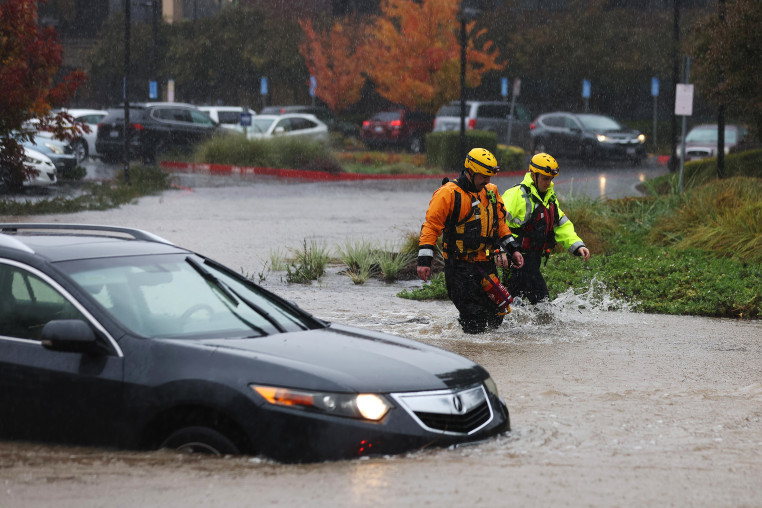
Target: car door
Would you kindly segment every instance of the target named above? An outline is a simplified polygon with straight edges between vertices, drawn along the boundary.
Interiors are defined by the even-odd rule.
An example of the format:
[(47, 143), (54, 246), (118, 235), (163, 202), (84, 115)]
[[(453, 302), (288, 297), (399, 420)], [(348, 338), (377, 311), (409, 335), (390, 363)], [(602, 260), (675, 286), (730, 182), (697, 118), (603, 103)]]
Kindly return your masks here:
[(548, 153), (554, 156), (562, 155), (566, 155), (565, 148), (565, 116), (560, 114), (550, 114), (543, 117), (541, 121), (544, 131), (542, 140)]
[[(121, 420), (123, 365), (123, 358), (117, 345), (93, 319), (82, 306), (78, 304), (54, 281), (35, 269), (16, 262), (0, 260), (0, 374), (0, 434), (14, 438), (102, 444), (113, 442), (113, 426)], [(81, 319), (96, 329), (106, 349), (102, 354), (89, 354), (55, 351), (44, 348), (40, 338), (43, 325), (54, 319)]]
[(576, 155), (580, 154), (584, 128), (582, 124), (574, 117), (570, 115), (564, 115), (564, 129), (562, 133), (562, 149), (564, 154), (569, 155)]

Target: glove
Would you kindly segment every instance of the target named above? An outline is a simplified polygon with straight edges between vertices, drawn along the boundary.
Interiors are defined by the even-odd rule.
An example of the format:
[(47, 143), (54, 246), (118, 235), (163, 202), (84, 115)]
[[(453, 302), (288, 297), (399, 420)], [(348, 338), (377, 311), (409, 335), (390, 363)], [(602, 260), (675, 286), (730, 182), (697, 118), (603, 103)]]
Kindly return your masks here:
[(500, 250), (510, 255), (521, 249), (518, 243), (512, 235), (507, 235), (498, 240), (497, 246)]

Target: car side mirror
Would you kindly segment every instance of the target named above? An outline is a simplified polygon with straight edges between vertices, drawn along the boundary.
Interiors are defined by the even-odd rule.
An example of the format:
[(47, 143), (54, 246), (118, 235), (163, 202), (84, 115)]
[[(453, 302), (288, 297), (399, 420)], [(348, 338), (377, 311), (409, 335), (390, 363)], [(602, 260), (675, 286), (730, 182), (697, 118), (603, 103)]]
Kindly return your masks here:
[(102, 353), (106, 352), (105, 348), (100, 344), (92, 328), (85, 321), (74, 319), (66, 320), (53, 320), (49, 322), (43, 327), (41, 335), (42, 346), (47, 349), (55, 351), (87, 353)]

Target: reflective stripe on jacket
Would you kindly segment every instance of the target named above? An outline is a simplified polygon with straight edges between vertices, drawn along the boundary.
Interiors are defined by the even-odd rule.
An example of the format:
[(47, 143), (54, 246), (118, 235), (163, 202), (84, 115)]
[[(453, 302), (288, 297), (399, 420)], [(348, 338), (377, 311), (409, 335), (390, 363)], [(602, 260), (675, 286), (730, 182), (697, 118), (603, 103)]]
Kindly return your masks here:
[(443, 235), (444, 252), (445, 260), (454, 257), (471, 261), (487, 261), (498, 239), (511, 233), (505, 220), (505, 207), (495, 184), (487, 184), (480, 193), (467, 192), (454, 182), (448, 182), (435, 191), (430, 202), (422, 228), (419, 243), (419, 264), (430, 265), (438, 236)]
[[(573, 224), (558, 205), (553, 182), (550, 186), (544, 197), (541, 199), (535, 186), (530, 172), (527, 172), (521, 184), (515, 186), (505, 191), (502, 197), (506, 210), (506, 221), (517, 241), (522, 242), (523, 236), (528, 234), (527, 229), (529, 223), (533, 222), (533, 228), (537, 226), (538, 217), (531, 221), (537, 207), (543, 208), (553, 214), (553, 238), (548, 238), (543, 243), (551, 246), (556, 242), (560, 244), (572, 254), (584, 244), (580, 237), (576, 234)], [(540, 249), (543, 245), (537, 245), (539, 239), (535, 239), (533, 248)], [(526, 250), (522, 244), (522, 252)]]

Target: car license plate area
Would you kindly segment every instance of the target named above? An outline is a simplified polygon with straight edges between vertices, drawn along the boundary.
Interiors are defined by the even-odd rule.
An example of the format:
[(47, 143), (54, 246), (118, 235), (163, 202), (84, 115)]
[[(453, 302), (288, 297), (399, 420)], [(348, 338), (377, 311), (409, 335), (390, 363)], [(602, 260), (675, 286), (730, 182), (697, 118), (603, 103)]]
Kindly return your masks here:
[(627, 156), (628, 155), (635, 155), (636, 151), (637, 150), (633, 147), (630, 147), (626, 149)]
[(118, 130), (111, 130), (109, 134), (111, 138), (118, 138), (120, 134)]
[(374, 129), (375, 132), (378, 133), (382, 133), (383, 131), (383, 127), (381, 126), (376, 126)]

